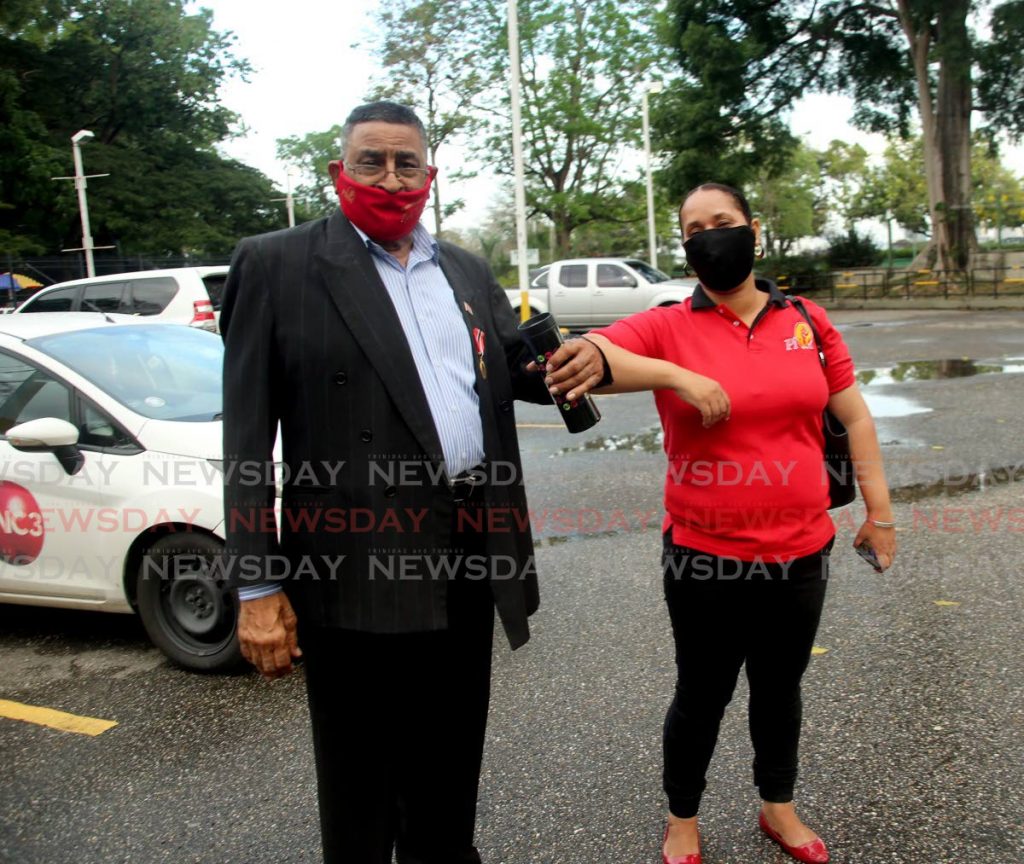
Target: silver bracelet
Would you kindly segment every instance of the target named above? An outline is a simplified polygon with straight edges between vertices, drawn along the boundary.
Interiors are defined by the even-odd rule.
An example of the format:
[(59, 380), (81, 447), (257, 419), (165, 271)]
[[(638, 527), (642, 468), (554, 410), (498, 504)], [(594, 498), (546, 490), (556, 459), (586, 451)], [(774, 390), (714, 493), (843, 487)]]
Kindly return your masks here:
[(884, 528), (896, 528), (896, 522), (892, 521), (891, 522), (872, 519), (871, 522), (875, 527)]

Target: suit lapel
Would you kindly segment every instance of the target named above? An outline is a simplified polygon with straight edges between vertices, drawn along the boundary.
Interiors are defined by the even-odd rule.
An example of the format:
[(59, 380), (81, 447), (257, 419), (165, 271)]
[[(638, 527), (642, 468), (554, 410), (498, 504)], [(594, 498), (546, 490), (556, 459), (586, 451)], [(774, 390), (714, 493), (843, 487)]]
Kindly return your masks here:
[(331, 298), (354, 337), (382, 380), (394, 403), (424, 450), (433, 460), (442, 461), (443, 453), (424, 391), (398, 316), (373, 262), (360, 237), (339, 211), (328, 222), (326, 247), (313, 256), (324, 279)]

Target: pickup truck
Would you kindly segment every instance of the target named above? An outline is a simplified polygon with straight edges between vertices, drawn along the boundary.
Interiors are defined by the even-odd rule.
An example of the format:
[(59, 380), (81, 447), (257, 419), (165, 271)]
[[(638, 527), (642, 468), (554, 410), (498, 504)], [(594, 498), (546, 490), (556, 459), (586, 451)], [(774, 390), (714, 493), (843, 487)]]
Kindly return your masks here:
[[(572, 329), (583, 329), (604, 325), (636, 312), (681, 302), (690, 296), (697, 284), (696, 278), (674, 279), (638, 259), (607, 258), (585, 258), (556, 261), (536, 275), (530, 285), (529, 298), (530, 316), (548, 311), (556, 318), (560, 326)], [(507, 288), (506, 293), (517, 316), (521, 314), (521, 291)]]

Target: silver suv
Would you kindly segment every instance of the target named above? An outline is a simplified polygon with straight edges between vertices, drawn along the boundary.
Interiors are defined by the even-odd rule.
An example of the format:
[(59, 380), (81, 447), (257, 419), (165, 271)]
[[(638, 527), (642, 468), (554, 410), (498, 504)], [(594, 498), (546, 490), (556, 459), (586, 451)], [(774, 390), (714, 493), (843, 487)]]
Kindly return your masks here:
[(185, 324), (217, 333), (222, 293), (228, 270), (228, 266), (207, 266), (144, 271), (106, 275), (55, 284), (39, 291), (12, 311), (16, 314), (37, 312), (74, 311), (108, 312), (152, 317), (154, 321)]

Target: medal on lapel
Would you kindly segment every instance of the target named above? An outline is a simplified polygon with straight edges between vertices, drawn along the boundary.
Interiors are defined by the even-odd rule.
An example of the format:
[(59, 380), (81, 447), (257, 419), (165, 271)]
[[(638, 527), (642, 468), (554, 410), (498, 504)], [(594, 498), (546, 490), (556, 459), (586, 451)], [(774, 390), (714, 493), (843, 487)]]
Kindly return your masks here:
[(485, 335), (482, 329), (474, 327), (472, 330), (472, 338), (478, 357), (478, 367), (482, 378), (487, 379), (487, 372), (484, 358), (485, 346)]

